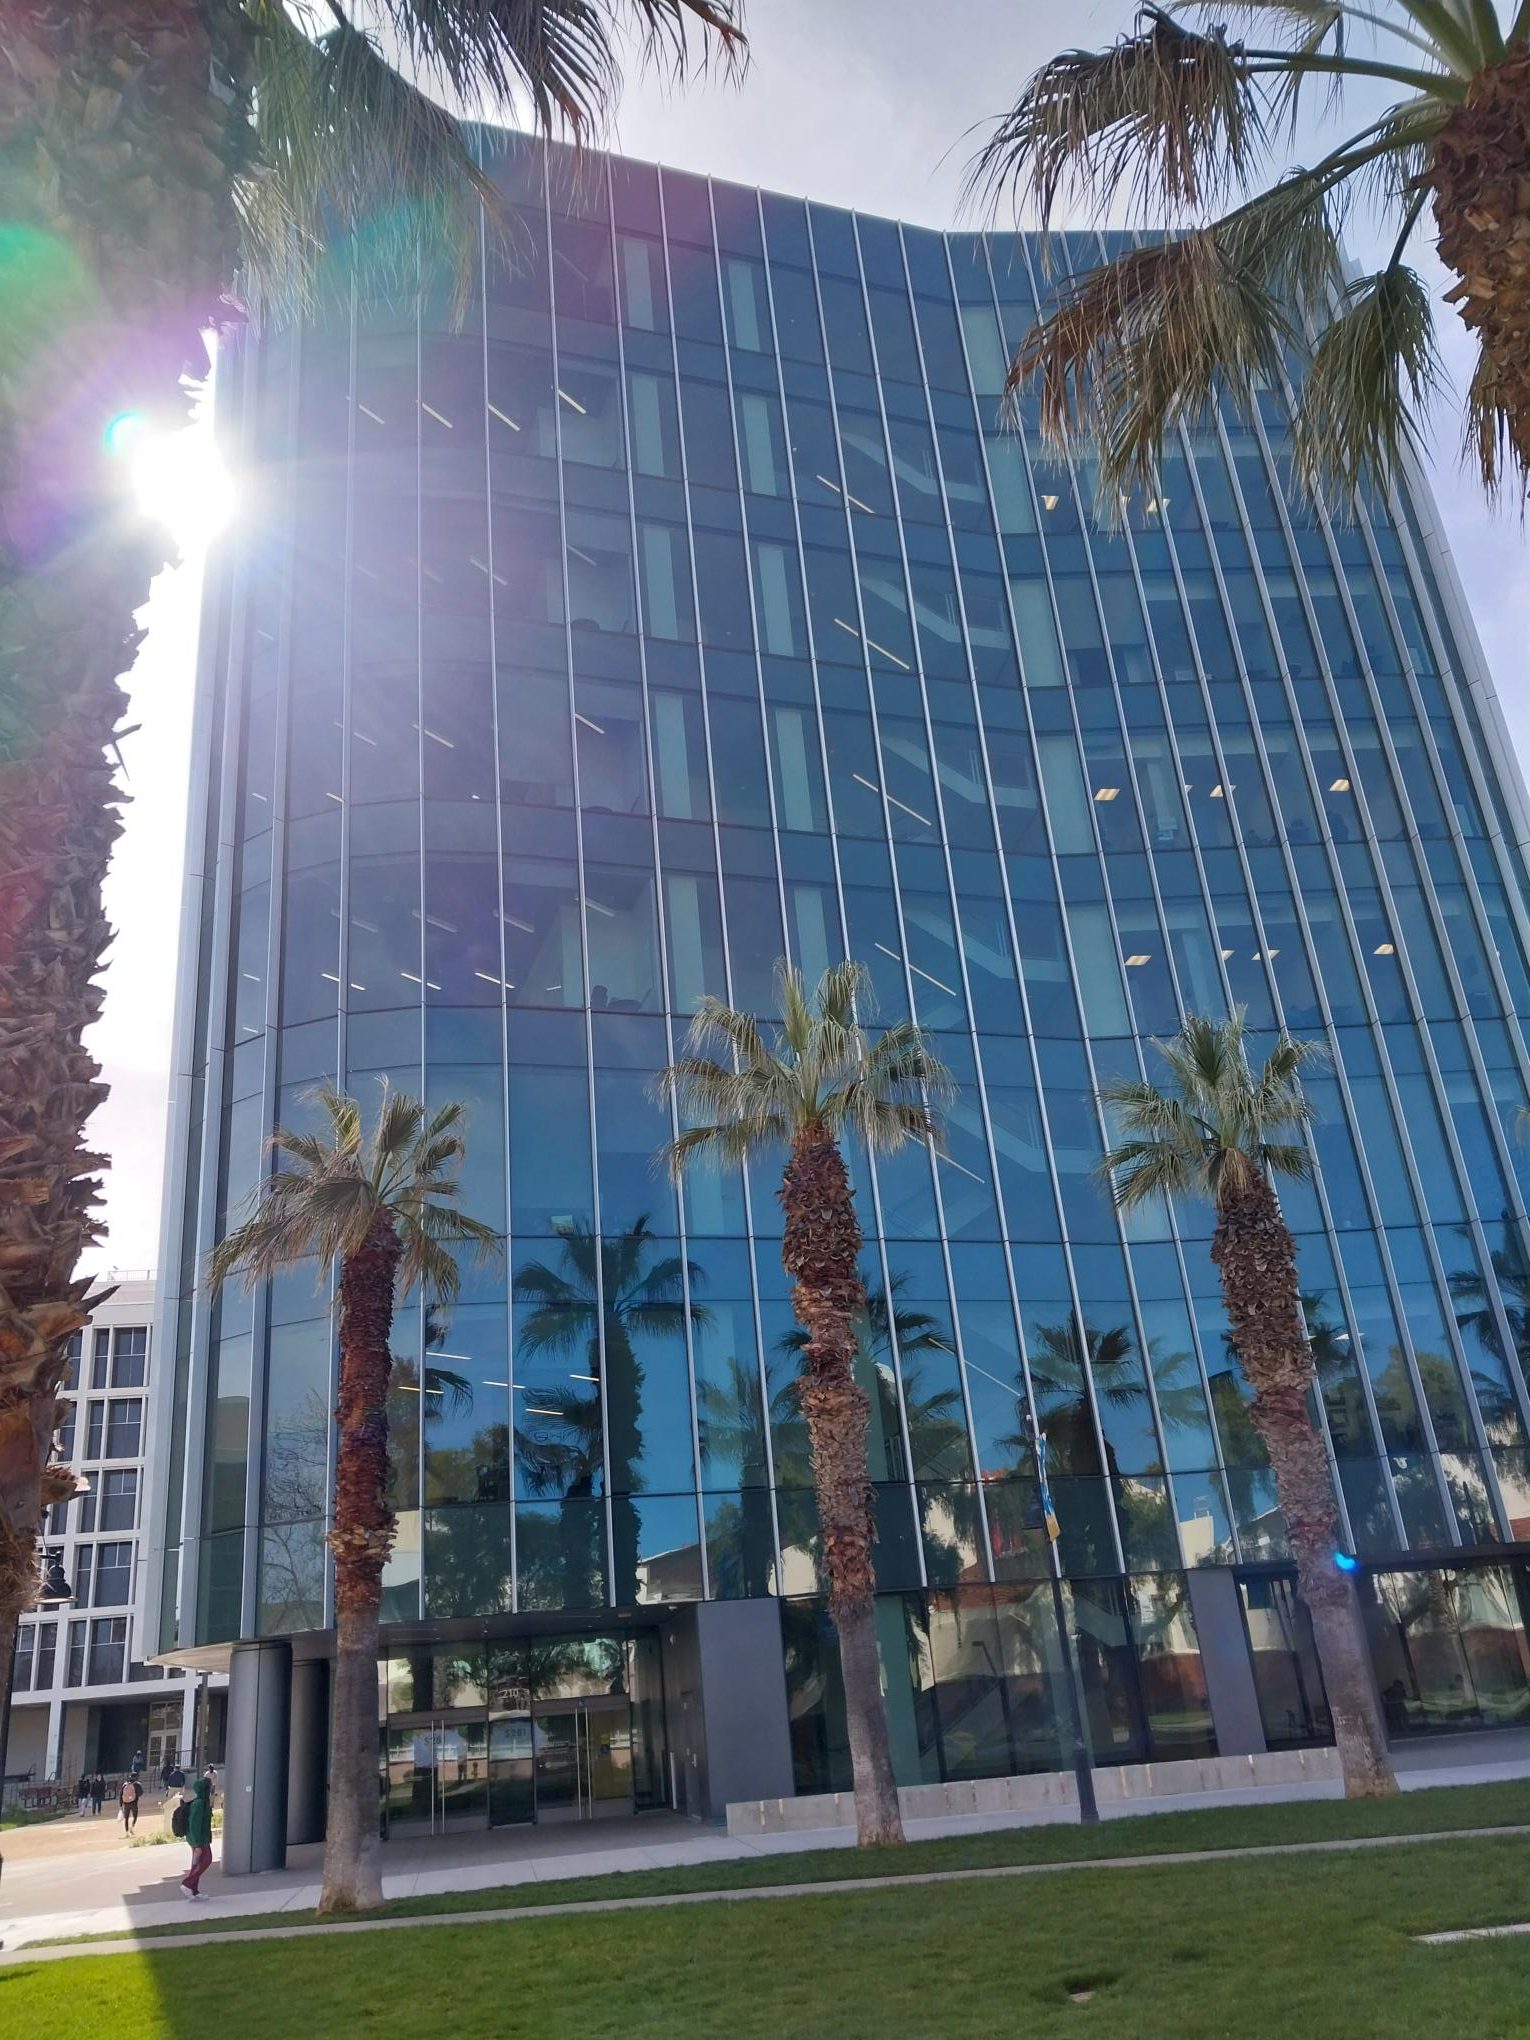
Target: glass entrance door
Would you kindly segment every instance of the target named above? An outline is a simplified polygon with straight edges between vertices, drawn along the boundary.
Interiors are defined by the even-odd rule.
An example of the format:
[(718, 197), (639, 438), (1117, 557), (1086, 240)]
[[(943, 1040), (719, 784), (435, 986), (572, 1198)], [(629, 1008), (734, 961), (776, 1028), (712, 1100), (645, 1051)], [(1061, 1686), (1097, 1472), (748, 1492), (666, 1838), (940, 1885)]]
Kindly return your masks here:
[(633, 1809), (631, 1706), (624, 1696), (607, 1700), (593, 1699), (537, 1710), (533, 1718), (536, 1819), (540, 1822), (584, 1821), (630, 1814)]
[(390, 1723), (387, 1735), (387, 1822), (389, 1834), (440, 1834), (487, 1826), (489, 1817), (488, 1723), (482, 1718), (454, 1720), (437, 1717)]
[(490, 1720), (488, 1734), (489, 1790), (489, 1822), (491, 1826), (531, 1823), (535, 1818), (532, 1721), (529, 1714), (496, 1716)]

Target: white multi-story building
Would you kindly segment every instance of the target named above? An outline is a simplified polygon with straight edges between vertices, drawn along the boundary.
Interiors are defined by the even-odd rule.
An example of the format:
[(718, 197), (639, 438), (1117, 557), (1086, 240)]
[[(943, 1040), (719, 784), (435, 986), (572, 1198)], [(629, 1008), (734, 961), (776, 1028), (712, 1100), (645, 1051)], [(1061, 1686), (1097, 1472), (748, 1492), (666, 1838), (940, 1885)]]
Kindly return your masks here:
[(29, 1614), (20, 1625), (4, 1776), (72, 1780), (85, 1772), (122, 1773), (139, 1757), (151, 1778), (174, 1755), (189, 1764), (216, 1733), (211, 1696), (200, 1694), (198, 1674), (149, 1665), (142, 1616), (145, 1555), (148, 1390), (153, 1359), (154, 1283), (150, 1274), (114, 1276), (115, 1292), (73, 1341), (60, 1437), (61, 1453), (81, 1476), (81, 1492), (50, 1510), (44, 1533), (45, 1558), (59, 1560), (73, 1599)]

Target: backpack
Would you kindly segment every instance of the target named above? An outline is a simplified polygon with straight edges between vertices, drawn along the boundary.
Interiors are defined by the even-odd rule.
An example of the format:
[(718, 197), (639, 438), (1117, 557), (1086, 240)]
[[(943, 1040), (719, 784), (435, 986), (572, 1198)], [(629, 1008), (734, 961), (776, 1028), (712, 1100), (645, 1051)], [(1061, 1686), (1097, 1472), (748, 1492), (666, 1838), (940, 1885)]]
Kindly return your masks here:
[(171, 1820), (171, 1834), (180, 1839), (187, 1839), (189, 1831), (189, 1802), (180, 1798), (172, 1811)]
[(129, 1778), (123, 1782), (119, 1795), (121, 1803), (125, 1806), (135, 1806), (141, 1796), (141, 1792), (134, 1778)]

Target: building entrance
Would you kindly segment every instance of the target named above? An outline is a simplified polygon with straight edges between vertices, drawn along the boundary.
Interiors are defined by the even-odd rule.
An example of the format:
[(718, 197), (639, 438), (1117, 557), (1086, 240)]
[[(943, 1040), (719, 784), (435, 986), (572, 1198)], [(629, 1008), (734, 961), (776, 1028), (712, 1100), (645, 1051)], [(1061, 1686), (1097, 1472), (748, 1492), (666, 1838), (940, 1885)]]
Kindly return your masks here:
[(632, 1743), (632, 1710), (626, 1700), (607, 1699), (539, 1708), (533, 1718), (536, 1818), (541, 1821), (585, 1821), (624, 1815), (633, 1812)]
[(483, 1647), (433, 1646), (387, 1661), (383, 1670), (389, 1709), (383, 1731), (384, 1826), (391, 1837), (417, 1837), (536, 1822), (571, 1823), (620, 1817), (667, 1803), (666, 1739), (657, 1636), (636, 1635), (618, 1638), (538, 1639)]

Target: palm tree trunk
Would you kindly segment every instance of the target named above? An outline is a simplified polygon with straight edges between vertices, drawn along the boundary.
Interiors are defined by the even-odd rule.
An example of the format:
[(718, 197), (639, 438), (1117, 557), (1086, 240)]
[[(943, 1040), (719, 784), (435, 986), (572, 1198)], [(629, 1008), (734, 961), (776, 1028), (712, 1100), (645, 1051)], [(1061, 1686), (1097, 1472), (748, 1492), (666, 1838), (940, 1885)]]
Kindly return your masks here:
[(378, 1648), (382, 1572), (393, 1543), (395, 1519), (388, 1501), (387, 1406), (395, 1275), (401, 1250), (391, 1217), (377, 1217), (363, 1246), (343, 1259), (340, 1286), (340, 1370), (334, 1523), (328, 1539), (335, 1558), (337, 1651), (332, 1702), (330, 1765), (321, 1913), (372, 1908), (382, 1902), (379, 1837)]
[(1433, 192), (1439, 254), (1461, 279), (1447, 295), (1479, 338), (1483, 353), (1483, 391), (1499, 408), (1520, 470), (1530, 473), (1530, 55), (1521, 47), (1500, 63), (1479, 73), (1438, 136), (1426, 175)]
[(199, 331), (212, 323), (234, 265), (233, 167), (244, 144), (243, 102), (231, 86), (237, 52), (216, 50), (198, 0), (114, 0), (111, 6), (61, 7), (52, 0), (16, 0), (5, 8), (5, 62), (0, 65), (0, 290), (6, 309), (0, 344), (0, 1627), (28, 1604), (68, 1338), (86, 1322), (89, 1283), (73, 1278), (80, 1252), (97, 1237), (95, 1156), (85, 1147), (84, 1124), (105, 1093), (81, 1038), (102, 1003), (96, 979), (110, 935), (100, 891), (119, 822), (108, 750), (126, 702), (116, 677), (130, 664), (141, 634), (134, 619), (166, 554), (165, 535), (133, 514), (120, 470), (104, 453), (103, 430), (116, 413), (140, 407), (183, 418), (182, 368), (205, 357)]
[(780, 1194), (786, 1216), (782, 1265), (794, 1282), (793, 1309), (806, 1334), (800, 1397), (810, 1443), (830, 1610), (839, 1638), (860, 1847), (880, 1846), (904, 1841), (875, 1634), (874, 1495), (867, 1464), (869, 1400), (854, 1379), (855, 1320), (865, 1301), (856, 1263), (862, 1241), (849, 1182), (838, 1147), (824, 1127), (805, 1128), (794, 1141)]
[(1337, 1509), (1326, 1453), (1308, 1412), (1315, 1374), (1300, 1301), (1295, 1246), (1270, 1183), (1260, 1176), (1247, 1183), (1222, 1185), (1211, 1255), (1220, 1271), (1233, 1342), (1253, 1392), (1250, 1416), (1267, 1449), (1298, 1572), (1298, 1590), (1310, 1614), (1343, 1773), (1347, 1798), (1384, 1797), (1399, 1790), (1389, 1759), (1359, 1599), (1352, 1579), (1335, 1565)]

